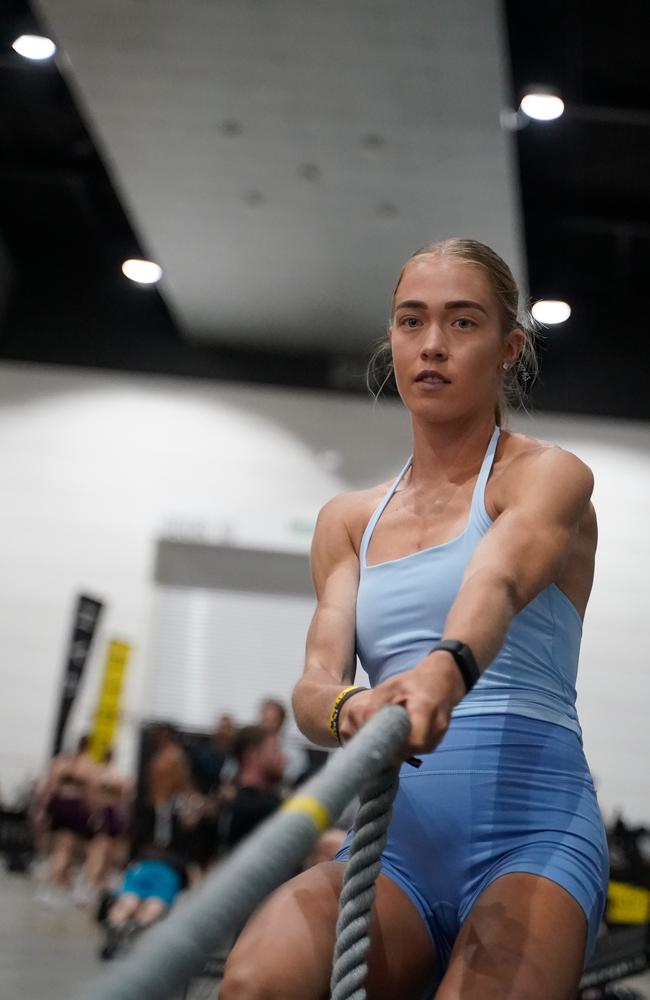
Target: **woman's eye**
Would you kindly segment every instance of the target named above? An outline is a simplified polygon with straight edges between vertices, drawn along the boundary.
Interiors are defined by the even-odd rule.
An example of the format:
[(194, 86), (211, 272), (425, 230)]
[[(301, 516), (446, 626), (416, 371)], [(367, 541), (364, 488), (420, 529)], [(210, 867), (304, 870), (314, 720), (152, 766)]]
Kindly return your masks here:
[(454, 325), (459, 323), (459, 328), (464, 330), (469, 329), (476, 325), (474, 321), (470, 319), (465, 317), (461, 317), (454, 321)]
[(399, 325), (407, 327), (409, 329), (414, 329), (420, 321), (417, 317), (407, 317), (400, 318)]

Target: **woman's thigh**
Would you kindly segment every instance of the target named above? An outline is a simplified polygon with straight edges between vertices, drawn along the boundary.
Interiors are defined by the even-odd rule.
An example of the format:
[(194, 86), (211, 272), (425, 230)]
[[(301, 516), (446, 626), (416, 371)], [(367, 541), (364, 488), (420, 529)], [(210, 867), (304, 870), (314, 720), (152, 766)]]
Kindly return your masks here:
[(586, 919), (580, 906), (564, 888), (546, 878), (525, 873), (509, 873), (498, 878), (479, 896), (457, 937), (446, 973), (435, 1000), (550, 1000), (575, 1000), (583, 965), (586, 941)]
[(72, 855), (81, 847), (82, 843), (81, 838), (75, 833), (66, 829), (61, 829), (54, 832), (51, 843), (51, 854), (59, 854)]
[[(253, 917), (238, 939), (226, 965), (224, 980), (220, 990), (220, 1000), (247, 1000), (279, 998), (286, 1000), (317, 1000), (328, 997), (335, 938), (335, 930), (344, 864), (331, 862), (316, 866), (297, 876), (277, 890)], [(418, 998), (433, 979), (435, 959), (431, 937), (415, 906), (402, 890), (385, 875), (379, 875), (374, 907), (369, 960), (368, 997), (382, 1000)]]

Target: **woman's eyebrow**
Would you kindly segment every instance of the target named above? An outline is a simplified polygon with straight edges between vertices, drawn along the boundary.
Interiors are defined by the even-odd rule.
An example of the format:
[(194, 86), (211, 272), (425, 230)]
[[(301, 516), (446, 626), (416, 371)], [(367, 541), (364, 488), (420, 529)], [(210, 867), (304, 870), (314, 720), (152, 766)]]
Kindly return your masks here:
[(470, 300), (457, 300), (445, 303), (444, 310), (451, 310), (459, 308), (474, 308), (480, 310), (487, 316), (488, 314), (486, 309), (480, 303)]
[(427, 308), (426, 303), (418, 300), (403, 300), (403, 301), (395, 305), (395, 311), (402, 308), (419, 309), (426, 310)]
[[(472, 308), (480, 310), (487, 316), (488, 314), (484, 306), (477, 302), (472, 300), (456, 300), (444, 303), (444, 309), (448, 311), (460, 308)], [(414, 309), (427, 310), (428, 306), (425, 302), (418, 300), (403, 300), (395, 305), (395, 311), (405, 308), (410, 309)]]

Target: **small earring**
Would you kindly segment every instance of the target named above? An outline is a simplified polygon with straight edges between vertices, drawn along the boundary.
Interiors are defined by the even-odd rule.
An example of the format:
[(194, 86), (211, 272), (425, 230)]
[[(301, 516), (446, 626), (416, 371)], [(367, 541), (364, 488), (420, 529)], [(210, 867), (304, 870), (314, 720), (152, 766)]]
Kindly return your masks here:
[(504, 371), (508, 371), (510, 366), (509, 365), (508, 363), (503, 363), (502, 366), (502, 368)]

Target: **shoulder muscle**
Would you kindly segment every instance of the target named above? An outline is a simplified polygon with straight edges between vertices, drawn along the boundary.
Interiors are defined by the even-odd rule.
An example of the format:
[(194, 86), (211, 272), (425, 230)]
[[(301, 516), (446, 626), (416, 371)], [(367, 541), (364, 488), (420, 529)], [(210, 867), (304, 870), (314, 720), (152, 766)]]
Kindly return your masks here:
[(531, 447), (523, 451), (510, 462), (502, 477), (499, 502), (501, 513), (514, 508), (521, 508), (540, 513), (544, 510), (569, 523), (576, 524), (584, 516), (592, 494), (594, 482), (592, 470), (575, 455), (558, 447), (535, 442)]
[(359, 564), (351, 536), (350, 524), (358, 505), (358, 500), (355, 494), (347, 493), (335, 497), (323, 506), (318, 516), (312, 542), (311, 553), (311, 567), (317, 597), (321, 596), (325, 584), (332, 573), (339, 567), (354, 567), (355, 573)]

